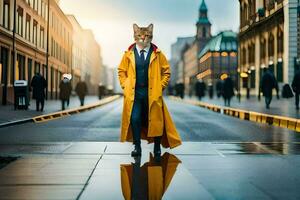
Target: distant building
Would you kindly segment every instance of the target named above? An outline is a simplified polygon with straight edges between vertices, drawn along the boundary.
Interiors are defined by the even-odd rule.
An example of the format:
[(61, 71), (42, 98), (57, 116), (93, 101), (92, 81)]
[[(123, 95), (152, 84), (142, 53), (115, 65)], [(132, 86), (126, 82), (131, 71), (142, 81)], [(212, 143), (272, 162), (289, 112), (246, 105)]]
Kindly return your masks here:
[(66, 15), (72, 24), (74, 31), (73, 36), (72, 59), (72, 70), (74, 77), (73, 84), (75, 85), (81, 79), (88, 83), (90, 94), (96, 94), (96, 91), (99, 84), (105, 82), (103, 81), (106, 76), (104, 67), (102, 63), (101, 50), (99, 45), (94, 38), (93, 34), (89, 30), (83, 29), (76, 19), (73, 15)]
[(57, 98), (59, 93), (58, 85), (63, 73), (71, 73), (72, 44), (72, 26), (60, 8), (55, 0), (50, 0), (49, 31), (49, 66), (46, 65), (47, 45), (48, 0), (41, 0), (37, 1), (29, 0), (17, 0), (16, 27), (16, 67), (13, 69), (13, 45), (14, 7), (13, 1), (3, 0), (0, 3), (0, 77), (0, 102), (3, 104), (14, 102), (13, 85), (14, 81), (21, 79), (30, 81), (36, 72), (40, 72), (46, 79), (48, 83), (47, 93), (49, 98)]
[(223, 77), (226, 76), (230, 76), (236, 84), (237, 78), (237, 67), (238, 61), (237, 55), (238, 49), (237, 38), (237, 34), (231, 31), (223, 31), (218, 34), (211, 39), (200, 53), (198, 56), (199, 60), (199, 71), (196, 79), (202, 79), (207, 84), (211, 84), (215, 86), (215, 83)]
[(73, 34), (72, 59), (72, 70), (73, 80), (72, 82), (74, 87), (80, 80), (81, 76), (83, 81), (85, 76), (86, 78), (86, 70), (83, 68), (87, 65), (83, 62), (87, 59), (85, 59), (87, 52), (85, 48), (84, 42), (84, 37), (83, 30), (81, 26), (77, 20), (74, 15), (67, 15), (67, 16), (73, 27), (74, 32)]
[(83, 62), (87, 65), (83, 68), (88, 71), (86, 71), (86, 75), (85, 80), (90, 80), (86, 83), (88, 84), (90, 94), (97, 94), (97, 89), (100, 82), (101, 84), (101, 73), (103, 66), (101, 54), (101, 50), (100, 46), (96, 41), (93, 32), (90, 30), (86, 30), (85, 28), (84, 33), (84, 43), (85, 47), (84, 48), (89, 50), (86, 55), (86, 60)]
[(173, 86), (178, 82), (183, 82), (183, 78), (182, 73), (180, 76), (179, 73), (179, 63), (182, 58), (182, 52), (186, 45), (190, 45), (194, 42), (195, 38), (196, 37), (179, 37), (176, 42), (171, 45), (171, 57), (170, 62), (172, 75), (171, 78), (169, 85)]
[(300, 64), (299, 53), (299, 27), (297, 20), (299, 21), (298, 9), (299, 5), (298, 0), (255, 0), (240, 0), (240, 20), (239, 45), (239, 70), (241, 77), (241, 83), (244, 93), (246, 88), (251, 88), (252, 94), (258, 94), (259, 87), (262, 74), (262, 68), (269, 68), (274, 74), (280, 84), (291, 82), (295, 71)]
[(208, 10), (206, 5), (205, 0), (202, 0), (202, 2), (199, 8), (199, 16), (196, 25), (197, 32), (196, 33), (195, 39), (192, 44), (188, 47), (182, 52), (183, 65), (184, 71), (183, 69), (183, 74), (184, 78), (183, 79), (185, 86), (186, 92), (190, 93), (192, 91), (194, 83), (196, 82), (199, 68), (198, 59), (198, 55), (204, 47), (211, 37), (211, 24), (208, 18)]

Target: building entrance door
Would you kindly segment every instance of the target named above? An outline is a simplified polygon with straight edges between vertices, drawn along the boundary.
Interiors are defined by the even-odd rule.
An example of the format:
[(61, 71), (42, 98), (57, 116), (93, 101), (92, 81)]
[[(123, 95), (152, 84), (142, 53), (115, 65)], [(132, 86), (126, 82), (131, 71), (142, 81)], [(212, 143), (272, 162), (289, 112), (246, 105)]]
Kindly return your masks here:
[(8, 76), (8, 49), (7, 49), (3, 47), (1, 49), (1, 56), (0, 60), (1, 64), (1, 79), (2, 95), (1, 93), (2, 99), (2, 104), (5, 105), (7, 104), (7, 94)]

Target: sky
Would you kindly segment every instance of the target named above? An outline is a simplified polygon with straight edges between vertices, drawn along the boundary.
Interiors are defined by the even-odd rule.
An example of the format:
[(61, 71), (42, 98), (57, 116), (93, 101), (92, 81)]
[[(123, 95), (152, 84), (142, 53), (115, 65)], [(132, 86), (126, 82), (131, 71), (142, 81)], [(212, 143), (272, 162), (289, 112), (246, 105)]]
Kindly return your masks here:
[[(111, 68), (117, 67), (124, 52), (133, 42), (133, 30), (132, 26), (134, 22), (141, 26), (147, 26), (152, 22), (154, 25), (154, 36), (153, 41), (166, 55), (169, 59), (171, 50), (170, 48), (172, 43), (176, 42), (177, 37), (193, 36), (197, 33), (195, 24), (198, 18), (198, 8), (203, 0), (111, 0), (60, 0), (60, 5), (63, 11), (67, 14), (73, 14), (77, 19), (83, 28), (90, 29), (94, 32), (95, 38), (100, 45), (104, 64)], [(229, 30), (238, 31), (239, 23), (239, 0), (205, 0), (208, 8), (208, 17), (212, 24), (212, 34), (214, 35), (223, 30)]]

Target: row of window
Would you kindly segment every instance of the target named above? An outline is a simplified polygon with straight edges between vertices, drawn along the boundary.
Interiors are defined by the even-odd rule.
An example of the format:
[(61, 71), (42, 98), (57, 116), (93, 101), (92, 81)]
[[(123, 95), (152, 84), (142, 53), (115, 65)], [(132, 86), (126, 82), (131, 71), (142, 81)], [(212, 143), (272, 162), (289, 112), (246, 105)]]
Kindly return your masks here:
[(47, 19), (48, 11), (48, 7), (47, 3), (49, 3), (42, 0), (26, 0), (26, 1), (30, 7), (38, 13), (38, 15), (42, 16), (46, 21)]
[[(270, 34), (268, 40), (268, 47), (267, 45), (266, 47), (267, 43), (266, 39), (261, 39), (260, 44), (260, 59), (265, 59), (268, 50), (268, 57), (273, 57), (275, 52), (275, 42), (273, 34)], [(253, 64), (255, 61), (255, 43), (253, 43), (248, 46), (248, 51), (246, 48), (242, 48), (241, 57), (241, 62), (242, 64), (251, 63)], [(281, 31), (279, 31), (277, 37), (277, 53), (282, 55), (284, 50), (283, 41), (283, 32)], [(248, 62), (247, 59), (247, 50), (248, 52)]]
[(65, 41), (67, 46), (70, 46), (71, 41), (70, 41), (71, 39), (69, 31), (67, 31), (65, 27), (59, 18), (57, 17), (56, 16), (54, 12), (50, 12), (50, 24), (53, 31), (57, 34), (58, 34), (59, 37), (64, 38), (64, 42)]
[[(45, 32), (44, 27), (38, 25), (38, 22), (31, 17), (30, 15), (26, 14), (25, 25), (25, 29), (24, 28), (24, 22), (23, 18), (24, 16), (23, 12), (23, 8), (19, 7), (17, 11), (16, 26), (16, 33), (23, 37), (30, 42), (34, 43), (37, 46), (41, 48), (45, 48)], [(24, 29), (25, 31), (25, 33), (24, 34)]]
[(51, 41), (51, 50), (50, 55), (55, 58), (59, 60), (65, 64), (69, 66), (70, 62), (70, 53), (57, 42), (53, 38), (52, 36)]
[(240, 8), (240, 22), (242, 27), (247, 24), (249, 20), (255, 20), (256, 14), (256, 5), (258, 2), (258, 5), (263, 5), (263, 7), (257, 12), (263, 12), (258, 15), (266, 16), (265, 15), (265, 10), (270, 10), (274, 8), (275, 7), (275, 3), (276, 1), (278, 5), (279, 4), (283, 2), (283, 0), (260, 0), (260, 2), (259, 2), (255, 0), (248, 0), (248, 3), (244, 2), (241, 3)]
[[(45, 49), (46, 47), (46, 32), (44, 27), (40, 26), (36, 20), (31, 16), (27, 13), (25, 13), (23, 8), (19, 6), (17, 9), (16, 26), (16, 33), (28, 41), (32, 43), (37, 47)], [(65, 64), (69, 65), (70, 63), (69, 56), (69, 52), (65, 49), (57, 42), (52, 39), (51, 40), (51, 55)], [(69, 33), (62, 25), (56, 17), (52, 14), (52, 26), (58, 28), (53, 23), (60, 24), (58, 27), (61, 27), (56, 31), (62, 30), (60, 34), (63, 39), (66, 43), (67, 47), (71, 48), (71, 38)], [(14, 21), (10, 19), (10, 5), (8, 0), (4, 0), (3, 9), (3, 19), (2, 24), (4, 28), (9, 29), (11, 24)], [(27, 0), (26, 2), (35, 10), (43, 16), (47, 14), (42, 10), (46, 9), (45, 3), (40, 0)], [(24, 19), (25, 16), (25, 21)]]
[[(31, 58), (27, 58), (23, 55), (17, 54), (17, 61), (18, 65), (16, 67), (15, 75), (16, 76), (14, 77), (14, 73), (11, 62), (9, 62), (9, 49), (2, 47), (0, 49), (0, 64), (1, 62), (0, 72), (1, 76), (0, 77), (0, 83), (4, 84), (8, 83), (9, 84), (13, 84), (13, 82), (14, 78), (15, 78), (18, 80), (28, 80), (30, 85), (30, 81), (34, 75), (34, 74), (38, 72), (43, 75), (46, 79), (48, 83), (51, 92), (52, 91), (58, 91), (58, 86), (61, 79), (62, 73), (52, 67), (48, 70), (45, 64), (41, 64), (40, 62), (36, 61), (35, 61)], [(26, 58), (27, 60), (27, 66), (26, 63)], [(48, 77), (48, 73), (50, 73), (49, 75)]]

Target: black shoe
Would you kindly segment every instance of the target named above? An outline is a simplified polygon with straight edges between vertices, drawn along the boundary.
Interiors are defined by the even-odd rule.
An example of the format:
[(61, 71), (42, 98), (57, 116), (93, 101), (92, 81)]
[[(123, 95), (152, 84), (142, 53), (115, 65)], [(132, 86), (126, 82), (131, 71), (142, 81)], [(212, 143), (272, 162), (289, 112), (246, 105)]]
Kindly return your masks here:
[(131, 156), (133, 157), (137, 157), (141, 156), (141, 147), (139, 146), (140, 147), (135, 146), (134, 150), (131, 152)]

